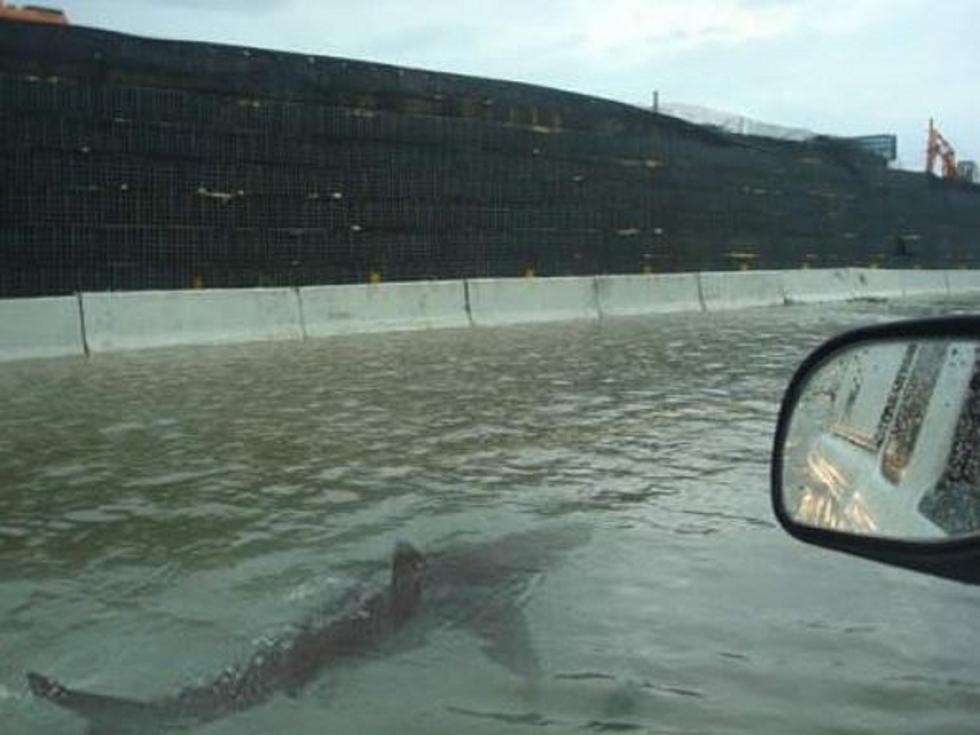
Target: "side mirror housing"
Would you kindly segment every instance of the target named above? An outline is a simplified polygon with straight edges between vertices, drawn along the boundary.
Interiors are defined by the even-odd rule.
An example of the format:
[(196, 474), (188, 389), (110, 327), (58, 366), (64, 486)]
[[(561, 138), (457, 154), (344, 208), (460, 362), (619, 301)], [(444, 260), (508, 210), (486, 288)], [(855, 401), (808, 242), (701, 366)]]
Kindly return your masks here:
[(791, 535), (805, 542), (913, 570), (980, 585), (980, 317), (971, 316), (898, 322), (854, 330), (830, 340), (809, 356), (797, 370), (784, 397), (775, 436), (771, 470), (773, 509), (780, 523)]

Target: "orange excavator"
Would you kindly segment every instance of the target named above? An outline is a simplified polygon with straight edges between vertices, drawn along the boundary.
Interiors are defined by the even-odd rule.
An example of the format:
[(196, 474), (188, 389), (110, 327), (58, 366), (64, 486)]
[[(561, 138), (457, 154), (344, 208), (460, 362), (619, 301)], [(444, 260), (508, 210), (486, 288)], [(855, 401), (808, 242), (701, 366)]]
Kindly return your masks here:
[(0, 0), (0, 20), (12, 20), (59, 25), (68, 25), (68, 19), (64, 12), (60, 10), (37, 6), (28, 6), (18, 7), (6, 4)]
[(942, 161), (942, 178), (948, 180), (954, 180), (958, 178), (956, 154), (952, 146), (940, 133), (934, 126), (934, 121), (930, 117), (927, 142), (926, 161), (926, 173), (933, 174), (937, 159)]

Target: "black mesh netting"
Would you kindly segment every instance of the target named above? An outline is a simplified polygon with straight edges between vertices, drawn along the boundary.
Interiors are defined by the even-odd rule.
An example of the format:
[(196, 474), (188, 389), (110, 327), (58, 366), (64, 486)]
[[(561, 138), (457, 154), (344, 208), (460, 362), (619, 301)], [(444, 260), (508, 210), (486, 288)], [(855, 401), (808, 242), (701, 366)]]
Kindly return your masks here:
[(530, 269), (542, 276), (675, 270), (860, 265), (903, 267), (980, 267), (980, 188), (887, 169), (882, 161), (829, 137), (802, 144), (728, 135), (610, 101), (538, 87), (343, 60), (195, 43), (158, 41), (93, 30), (0, 22), (0, 296), (56, 294), (83, 290), (281, 285), (366, 281), (375, 273), (385, 280), (519, 275)]

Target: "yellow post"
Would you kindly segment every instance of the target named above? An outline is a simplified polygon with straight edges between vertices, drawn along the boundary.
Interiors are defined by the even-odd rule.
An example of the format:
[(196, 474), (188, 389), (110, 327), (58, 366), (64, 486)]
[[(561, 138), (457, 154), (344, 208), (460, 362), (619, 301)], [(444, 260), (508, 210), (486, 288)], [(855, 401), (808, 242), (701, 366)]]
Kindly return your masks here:
[(196, 290), (200, 290), (204, 289), (204, 280), (202, 274), (193, 274), (192, 279), (192, 288)]
[(369, 274), (369, 283), (374, 284), (378, 284), (382, 282), (382, 277), (380, 272), (372, 270)]
[(535, 269), (532, 267), (526, 267), (523, 272), (523, 277), (528, 278), (534, 278), (536, 275)]

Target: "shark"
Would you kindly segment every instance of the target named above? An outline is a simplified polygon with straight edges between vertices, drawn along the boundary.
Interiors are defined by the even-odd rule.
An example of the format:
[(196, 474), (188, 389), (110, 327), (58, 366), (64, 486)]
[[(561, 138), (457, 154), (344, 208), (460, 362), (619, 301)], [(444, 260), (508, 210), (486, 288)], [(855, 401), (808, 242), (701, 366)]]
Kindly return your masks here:
[(391, 559), (389, 584), (371, 594), (351, 593), (331, 611), (320, 611), (284, 637), (262, 647), (242, 663), (228, 667), (212, 679), (156, 700), (140, 700), (73, 689), (50, 677), (33, 672), (27, 673), (28, 685), (33, 695), (83, 717), (88, 723), (87, 735), (148, 735), (189, 730), (263, 704), (280, 695), (295, 697), (330, 667), (424, 644), (430, 632), (461, 628), (476, 635), (486, 656), (534, 688), (542, 670), (523, 608), (546, 571), (556, 565), (566, 553), (588, 540), (588, 529), (579, 525), (511, 533), (490, 541), (451, 544), (425, 555), (408, 542), (398, 542)]

